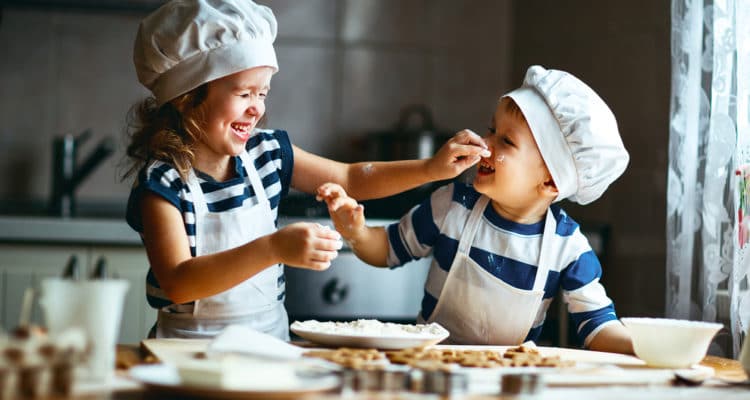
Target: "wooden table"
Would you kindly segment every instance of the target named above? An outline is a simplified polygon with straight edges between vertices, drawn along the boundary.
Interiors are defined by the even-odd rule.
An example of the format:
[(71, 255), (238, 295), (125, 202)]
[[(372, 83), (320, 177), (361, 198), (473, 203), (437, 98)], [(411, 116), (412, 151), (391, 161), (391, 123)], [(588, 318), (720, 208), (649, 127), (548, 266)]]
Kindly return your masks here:
[[(713, 356), (706, 356), (700, 364), (710, 367), (714, 369), (717, 378), (735, 382), (739, 382), (747, 380), (748, 378), (739, 361)], [(747, 394), (750, 394), (749, 390)]]
[[(677, 399), (681, 400), (700, 399), (750, 399), (750, 386), (725, 383), (746, 381), (747, 377), (739, 361), (708, 355), (700, 364), (714, 369), (716, 378), (696, 387), (669, 384), (649, 385), (621, 385), (566, 387), (546, 387), (533, 398), (538, 399), (572, 399), (576, 400), (599, 399), (613, 400), (626, 399)], [(132, 384), (130, 388), (115, 390), (105, 390), (99, 393), (77, 394), (73, 397), (77, 399), (102, 400), (108, 399), (117, 400), (145, 400), (166, 399), (162, 394), (149, 392), (138, 385)], [(118, 376), (127, 377), (126, 367), (145, 362), (154, 362), (142, 347), (135, 345), (121, 345), (118, 349)], [(350, 394), (346, 396), (337, 393), (304, 397), (308, 400), (371, 399), (428, 399), (435, 400), (439, 397), (417, 394), (400, 395), (378, 394)], [(473, 400), (508, 398), (514, 397), (470, 395), (459, 398)], [(50, 397), (43, 400), (57, 400), (62, 398)]]

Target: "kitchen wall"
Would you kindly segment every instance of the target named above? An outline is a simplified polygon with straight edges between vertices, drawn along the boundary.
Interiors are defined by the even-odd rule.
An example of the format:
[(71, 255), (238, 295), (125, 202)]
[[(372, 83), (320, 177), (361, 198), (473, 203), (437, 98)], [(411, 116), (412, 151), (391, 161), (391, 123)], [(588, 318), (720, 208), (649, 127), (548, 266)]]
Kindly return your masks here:
[[(625, 144), (631, 152), (631, 166), (601, 199), (587, 207), (565, 206), (579, 220), (611, 224), (611, 233), (603, 279), (621, 315), (661, 315), (664, 309), (665, 199), (669, 97), (669, 2), (665, 0), (602, 1), (578, 0), (574, 2), (473, 0), (469, 2), (445, 0), (267, 0), (279, 19), (279, 37), (276, 44), (281, 71), (274, 79), (269, 104), (269, 126), (288, 129), (294, 143), (310, 151), (342, 160), (358, 159), (351, 142), (369, 132), (391, 127), (403, 105), (423, 102), (432, 109), (438, 127), (455, 130), (466, 127), (481, 131), (487, 124), (496, 96), (520, 84), (527, 65), (536, 64), (570, 70), (594, 87), (611, 106), (619, 121)], [(0, 200), (42, 201), (49, 195), (51, 144), (53, 136), (92, 128), (95, 136), (81, 150), (85, 156), (102, 136), (115, 135), (121, 147), (126, 110), (147, 93), (136, 81), (131, 59), (132, 43), (142, 12), (69, 10), (4, 6), (0, 30)], [(117, 162), (123, 157), (121, 149), (83, 183), (78, 193), (81, 201), (124, 205), (129, 185), (118, 180)]]
[(607, 221), (611, 226), (611, 236), (602, 279), (621, 316), (663, 316), (665, 304), (666, 216), (666, 183), (670, 81), (670, 2), (665, 0), (600, 1), (594, 0), (578, 0), (574, 2), (517, 1), (514, 15), (513, 68), (513, 82), (522, 79), (525, 66), (534, 62), (571, 71), (593, 87), (610, 106), (617, 118), (623, 140), (632, 157), (628, 169), (598, 201), (586, 206), (565, 205), (566, 209), (575, 219), (594, 221)]
[[(468, 3), (445, 0), (269, 0), (261, 2), (273, 8), (280, 24), (276, 47), (281, 70), (274, 78), (268, 105), (268, 126), (289, 130), (293, 143), (307, 150), (344, 161), (356, 160), (360, 154), (352, 149), (352, 141), (371, 132), (392, 127), (402, 106), (413, 103), (427, 103), (439, 128), (457, 130), (466, 127), (479, 130), (486, 126), (496, 95), (510, 89), (511, 1), (480, 0)], [(0, 24), (0, 121), (0, 200), (45, 201), (50, 191), (52, 137), (63, 134), (76, 134), (90, 127), (95, 134), (80, 151), (83, 159), (104, 135), (116, 136), (120, 150), (82, 184), (78, 192), (80, 202), (124, 204), (130, 185), (119, 181), (118, 165), (123, 155), (126, 113), (131, 105), (148, 94), (138, 83), (132, 63), (132, 43), (143, 11), (61, 9), (5, 6)]]

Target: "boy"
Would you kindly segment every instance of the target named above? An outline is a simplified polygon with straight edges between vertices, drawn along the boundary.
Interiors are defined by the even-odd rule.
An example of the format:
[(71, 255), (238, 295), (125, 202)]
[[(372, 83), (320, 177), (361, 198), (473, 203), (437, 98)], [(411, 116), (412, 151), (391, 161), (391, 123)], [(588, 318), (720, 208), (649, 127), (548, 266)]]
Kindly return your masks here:
[(455, 183), (439, 188), (422, 204), (414, 208), (396, 224), (385, 227), (366, 227), (362, 208), (336, 184), (324, 184), (318, 190), (318, 198), (326, 201), (335, 226), (360, 258), (371, 265), (394, 267), (424, 256), (433, 255), (418, 322), (439, 322), (451, 332), (450, 341), (459, 344), (513, 345), (538, 338), (550, 303), (558, 290), (562, 290), (569, 311), (583, 345), (593, 350), (633, 353), (629, 334), (618, 320), (612, 303), (599, 281), (601, 270), (599, 261), (575, 222), (555, 203), (566, 198), (581, 204), (593, 202), (624, 171), (629, 159), (619, 135), (615, 118), (607, 106), (591, 88), (567, 72), (532, 66), (527, 73), (522, 87), (503, 96), (499, 101), (485, 140), (492, 154), (480, 161), (473, 187)]

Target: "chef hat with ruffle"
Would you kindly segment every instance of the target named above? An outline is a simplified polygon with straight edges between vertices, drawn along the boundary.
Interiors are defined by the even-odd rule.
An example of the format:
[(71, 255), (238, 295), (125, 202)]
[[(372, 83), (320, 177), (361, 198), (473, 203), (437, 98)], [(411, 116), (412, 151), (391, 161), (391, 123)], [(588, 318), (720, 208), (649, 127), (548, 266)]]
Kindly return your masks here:
[(149, 15), (140, 24), (134, 46), (134, 63), (139, 81), (152, 92), (160, 105), (207, 82), (254, 67), (269, 66), (278, 72), (278, 65), (273, 45), (277, 32), (277, 23), (271, 9), (248, 0), (226, 0), (222, 1), (200, 0), (172, 0)]
[(548, 70), (540, 66), (533, 66), (528, 69), (522, 86), (504, 96), (512, 98), (522, 111), (559, 192), (555, 201), (566, 199), (582, 204), (588, 204), (599, 198), (609, 185), (623, 173), (629, 161), (629, 156), (622, 142), (614, 115), (606, 104), (591, 88), (571, 74), (557, 70)]

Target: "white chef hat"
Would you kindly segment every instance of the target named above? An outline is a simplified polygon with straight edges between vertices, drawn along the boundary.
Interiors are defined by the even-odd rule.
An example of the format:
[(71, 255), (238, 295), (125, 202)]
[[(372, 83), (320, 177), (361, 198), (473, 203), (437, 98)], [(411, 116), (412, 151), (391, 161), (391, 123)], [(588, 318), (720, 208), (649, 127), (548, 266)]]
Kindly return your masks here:
[(277, 23), (271, 9), (248, 0), (172, 0), (149, 15), (140, 24), (134, 46), (134, 63), (139, 81), (152, 92), (160, 105), (205, 83), (252, 67), (269, 66), (278, 72), (278, 65), (273, 45), (277, 32)]
[(614, 115), (606, 104), (591, 88), (571, 74), (557, 70), (547, 70), (540, 66), (531, 66), (527, 72), (522, 86), (504, 96), (512, 98), (522, 111), (559, 192), (555, 201), (566, 199), (582, 204), (588, 204), (599, 198), (609, 185), (623, 173), (629, 161), (629, 156), (622, 142)]

